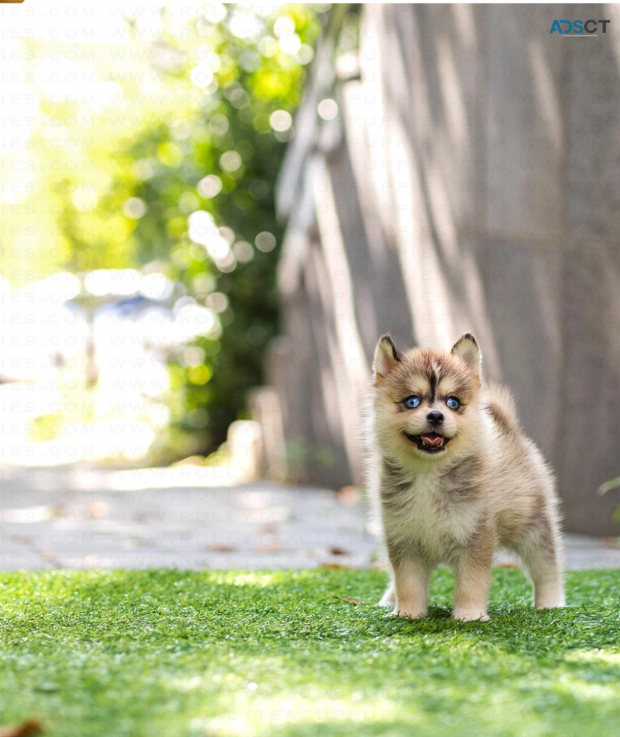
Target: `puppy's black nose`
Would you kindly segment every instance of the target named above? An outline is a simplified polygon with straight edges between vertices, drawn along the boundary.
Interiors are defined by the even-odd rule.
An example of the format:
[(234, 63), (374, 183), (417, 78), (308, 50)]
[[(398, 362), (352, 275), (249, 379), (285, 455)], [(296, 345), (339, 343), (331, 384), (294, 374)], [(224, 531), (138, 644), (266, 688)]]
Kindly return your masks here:
[(436, 427), (442, 424), (444, 419), (443, 413), (436, 411), (432, 411), (427, 415), (427, 419), (432, 426)]

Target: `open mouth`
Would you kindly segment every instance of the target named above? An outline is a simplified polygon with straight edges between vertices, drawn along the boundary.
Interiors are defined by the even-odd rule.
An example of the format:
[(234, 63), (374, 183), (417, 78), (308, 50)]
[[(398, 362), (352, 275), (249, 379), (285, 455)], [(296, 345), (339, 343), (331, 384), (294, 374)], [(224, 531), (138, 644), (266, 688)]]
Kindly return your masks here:
[(403, 430), (403, 436), (416, 445), (420, 450), (430, 454), (436, 454), (443, 451), (450, 440), (451, 439), (434, 432), (423, 433), (418, 435), (413, 435)]

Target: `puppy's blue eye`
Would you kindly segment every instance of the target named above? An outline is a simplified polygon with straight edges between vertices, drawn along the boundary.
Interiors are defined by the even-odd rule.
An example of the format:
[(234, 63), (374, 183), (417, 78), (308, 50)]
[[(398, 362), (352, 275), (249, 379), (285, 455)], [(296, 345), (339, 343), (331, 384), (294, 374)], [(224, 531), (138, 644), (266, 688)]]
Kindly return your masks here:
[(460, 404), (459, 400), (455, 397), (449, 397), (446, 403), (449, 408), (453, 410), (457, 410), (459, 408)]
[(419, 406), (420, 402), (420, 401), (419, 397), (415, 396), (411, 396), (407, 398), (404, 401), (405, 406), (410, 409), (413, 409)]

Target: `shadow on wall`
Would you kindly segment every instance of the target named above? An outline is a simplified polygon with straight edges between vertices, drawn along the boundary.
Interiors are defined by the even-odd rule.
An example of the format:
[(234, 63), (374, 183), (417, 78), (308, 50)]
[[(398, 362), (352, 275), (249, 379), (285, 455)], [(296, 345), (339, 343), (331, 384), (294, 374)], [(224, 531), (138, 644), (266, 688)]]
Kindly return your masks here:
[[(597, 486), (620, 471), (616, 450), (620, 434), (620, 258), (614, 202), (620, 194), (620, 163), (609, 153), (620, 131), (619, 43), (613, 33), (586, 43), (549, 35), (555, 17), (606, 17), (620, 29), (620, 11), (614, 6), (367, 5), (363, 8), (358, 78), (335, 81), (340, 115), (320, 129), (299, 173), (299, 199), (289, 216), (289, 231), (283, 251), (283, 335), (271, 355), (269, 382), (278, 395), (286, 444), (311, 449), (288, 465), (290, 476), (333, 486), (362, 481), (360, 438), (372, 350), (380, 333), (390, 331), (402, 347), (414, 344), (447, 348), (463, 330), (473, 329), (482, 344), (487, 378), (507, 382), (516, 394), (523, 424), (557, 468), (568, 529), (609, 534), (617, 531), (610, 515), (618, 500), (596, 498)], [(305, 94), (312, 101), (325, 92), (318, 74)], [(301, 209), (312, 213), (300, 227)], [(293, 259), (297, 274), (290, 278)]]

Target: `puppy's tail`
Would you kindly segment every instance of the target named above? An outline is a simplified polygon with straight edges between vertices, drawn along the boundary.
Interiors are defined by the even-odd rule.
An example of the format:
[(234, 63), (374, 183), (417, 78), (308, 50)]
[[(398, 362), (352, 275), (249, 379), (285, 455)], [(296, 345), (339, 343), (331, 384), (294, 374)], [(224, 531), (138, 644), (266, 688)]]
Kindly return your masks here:
[(513, 395), (507, 387), (496, 384), (490, 383), (485, 386), (486, 402), (489, 411), (496, 422), (502, 427), (508, 430), (518, 431), (520, 427), (515, 401)]

